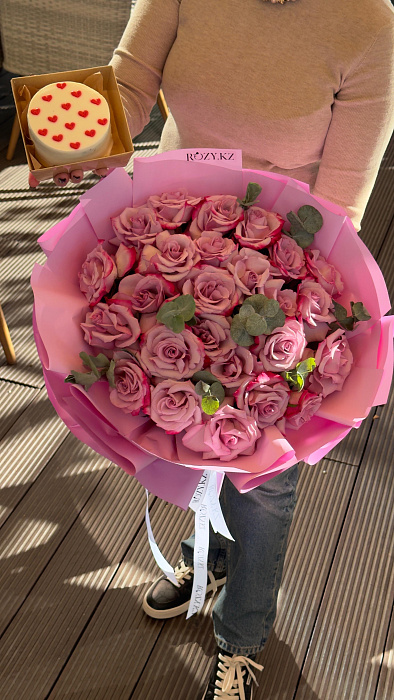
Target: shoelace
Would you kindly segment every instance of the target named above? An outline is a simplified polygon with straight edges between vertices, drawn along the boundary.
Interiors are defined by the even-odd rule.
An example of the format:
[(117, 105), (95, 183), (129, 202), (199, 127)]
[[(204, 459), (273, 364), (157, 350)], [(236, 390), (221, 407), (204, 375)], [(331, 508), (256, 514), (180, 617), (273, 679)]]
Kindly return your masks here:
[[(231, 657), (219, 653), (219, 660), (217, 674), (219, 678), (216, 681), (216, 685), (214, 697), (221, 700), (246, 700), (244, 688), (244, 678), (247, 671), (249, 675), (247, 681), (247, 685), (253, 680), (258, 687), (258, 685), (256, 677), (252, 670), (251, 665), (261, 672), (264, 668), (248, 657), (239, 655)], [(247, 668), (242, 669), (243, 665)]]
[[(182, 585), (185, 581), (189, 580), (194, 573), (194, 568), (187, 566), (183, 560), (181, 560), (176, 567), (174, 571), (177, 580), (179, 585)], [(210, 583), (212, 586), (212, 596), (208, 604), (206, 609), (206, 613), (208, 612), (212, 604), (214, 597), (218, 590), (217, 583), (214, 574), (210, 571), (208, 571), (208, 576)]]

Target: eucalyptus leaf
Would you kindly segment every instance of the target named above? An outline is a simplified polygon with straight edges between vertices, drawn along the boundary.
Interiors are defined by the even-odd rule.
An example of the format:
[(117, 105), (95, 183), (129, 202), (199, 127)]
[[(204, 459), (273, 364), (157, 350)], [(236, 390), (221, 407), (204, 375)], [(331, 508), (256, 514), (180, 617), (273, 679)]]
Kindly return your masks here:
[(266, 319), (256, 313), (248, 317), (245, 322), (245, 329), (250, 335), (254, 336), (258, 336), (266, 333), (268, 327)]
[(282, 375), (285, 380), (288, 384), (290, 388), (296, 391), (301, 391), (304, 386), (304, 380), (303, 376), (297, 373), (296, 369), (287, 372), (283, 372)]
[[(89, 355), (85, 352), (81, 352), (79, 355), (83, 362), (85, 366), (90, 368), (93, 373), (96, 377), (98, 380), (101, 376), (101, 375), (94, 361), (94, 357)], [(79, 383), (81, 382), (76, 382)]]
[(333, 299), (334, 312), (335, 318), (339, 321), (345, 320), (347, 316), (347, 312), (346, 308), (334, 300)]
[(243, 200), (237, 198), (238, 203), (245, 209), (253, 205), (260, 194), (262, 190), (262, 187), (256, 183), (249, 182), (247, 186), (246, 194)]
[(291, 224), (290, 232), (286, 234), (291, 236), (301, 248), (305, 248), (309, 245), (313, 243), (314, 235), (306, 230), (302, 221), (295, 213), (291, 211), (287, 215), (288, 220)]
[(181, 316), (180, 315), (176, 315), (169, 320), (167, 325), (173, 332), (177, 333), (181, 333), (185, 328), (185, 323)]
[(208, 393), (210, 389), (210, 385), (202, 381), (198, 381), (196, 385), (195, 386), (195, 390), (198, 395), (202, 396)]
[(217, 377), (215, 377), (212, 373), (207, 370), (201, 370), (196, 372), (195, 372), (192, 377), (192, 382), (197, 382), (201, 381), (205, 383), (209, 386), (218, 381)]
[(352, 314), (357, 320), (358, 321), (366, 321), (371, 319), (370, 315), (365, 307), (362, 302), (350, 302), (352, 310)]
[(209, 415), (213, 415), (218, 409), (220, 404), (219, 405), (219, 401), (216, 397), (212, 396), (206, 396), (202, 398), (201, 404), (203, 412)]
[[(195, 302), (192, 295), (181, 295), (171, 302), (164, 302), (160, 308), (156, 315), (157, 320), (162, 323), (175, 332), (181, 332), (184, 328), (184, 322), (188, 321), (194, 317), (195, 309)], [(181, 327), (181, 322), (182, 320), (183, 326)], [(180, 330), (175, 330), (176, 328)]]
[(110, 363), (106, 372), (106, 376), (108, 380), (109, 384), (109, 386), (113, 389), (116, 387), (115, 382), (114, 372), (115, 368), (115, 361), (113, 358)]
[(323, 224), (323, 218), (320, 212), (314, 207), (310, 205), (303, 205), (298, 211), (298, 217), (302, 222), (304, 229), (310, 234), (315, 234), (322, 228)]
[[(97, 381), (102, 377), (99, 374), (98, 378), (94, 372), (80, 372), (72, 370), (71, 375), (74, 379), (73, 383), (78, 384), (84, 387), (86, 391)], [(66, 381), (71, 382), (68, 376)]]
[(253, 316), (256, 312), (254, 308), (250, 303), (248, 304), (244, 303), (240, 308), (239, 313), (239, 317), (246, 321), (246, 320), (249, 316)]
[(286, 316), (283, 311), (280, 307), (275, 317), (271, 318), (266, 318), (267, 327), (267, 331), (264, 333), (267, 335), (271, 334), (276, 328), (283, 327), (286, 320)]
[(315, 369), (316, 365), (316, 361), (314, 357), (310, 357), (303, 361), (302, 361), (296, 365), (297, 374), (301, 375), (301, 376), (305, 377)]
[(218, 399), (220, 404), (224, 401), (225, 395), (225, 390), (223, 386), (220, 382), (216, 381), (218, 382), (213, 383), (210, 388), (211, 394), (212, 396), (217, 398)]
[(235, 342), (239, 345), (243, 347), (248, 347), (253, 345), (254, 341), (253, 337), (247, 332), (238, 314), (233, 319), (231, 326), (230, 332), (231, 336)]
[(264, 312), (265, 308), (267, 308), (267, 303), (269, 300), (265, 295), (261, 294), (255, 294), (246, 298), (243, 303), (243, 306), (251, 305), (255, 311), (261, 315), (265, 315)]

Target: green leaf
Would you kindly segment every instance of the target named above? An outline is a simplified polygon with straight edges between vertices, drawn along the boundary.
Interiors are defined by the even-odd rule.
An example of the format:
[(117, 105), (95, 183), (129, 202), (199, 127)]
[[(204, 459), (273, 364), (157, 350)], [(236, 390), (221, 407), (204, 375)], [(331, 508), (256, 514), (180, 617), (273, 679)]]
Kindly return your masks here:
[(296, 391), (301, 391), (304, 386), (304, 379), (301, 375), (297, 373), (296, 369), (289, 372), (283, 372), (282, 375), (287, 383), (288, 383), (290, 388)]
[(316, 233), (322, 228), (323, 224), (323, 218), (320, 212), (314, 207), (310, 205), (303, 205), (298, 211), (298, 218), (302, 223), (304, 228), (308, 233), (312, 235)]
[(238, 313), (233, 319), (231, 326), (230, 332), (231, 336), (235, 342), (239, 345), (243, 347), (248, 347), (254, 343), (254, 339), (246, 330), (243, 324), (242, 320)]
[(85, 366), (90, 368), (93, 373), (97, 378), (98, 378), (102, 377), (94, 361), (95, 359), (94, 357), (89, 355), (85, 352), (81, 352), (79, 355), (83, 362)]
[(265, 315), (264, 311), (267, 307), (267, 303), (269, 300), (265, 295), (261, 294), (255, 294), (247, 297), (243, 302), (243, 306), (251, 305), (255, 311), (261, 315)]
[(220, 404), (219, 405), (219, 401), (216, 397), (212, 396), (205, 396), (204, 398), (203, 396), (201, 403), (202, 409), (205, 413), (209, 415), (213, 415), (218, 409)]
[(196, 385), (195, 386), (195, 390), (197, 394), (203, 396), (209, 392), (210, 390), (210, 385), (202, 381), (198, 381)]
[(110, 363), (106, 372), (106, 376), (108, 380), (110, 386), (113, 390), (116, 387), (115, 382), (114, 372), (115, 366), (115, 361), (113, 358)]
[(245, 197), (243, 200), (237, 198), (238, 203), (245, 209), (253, 205), (260, 194), (262, 190), (262, 187), (256, 183), (251, 182), (248, 183)]
[(194, 317), (195, 309), (195, 302), (192, 295), (182, 295), (170, 302), (164, 302), (160, 308), (156, 315), (157, 320), (162, 323), (175, 332), (178, 333), (184, 330), (184, 323), (190, 320)]
[(187, 322), (188, 325), (191, 326), (195, 326), (197, 324), (198, 320), (196, 316), (194, 314)]
[(201, 370), (196, 372), (195, 372), (191, 378), (193, 382), (197, 382), (201, 381), (205, 383), (209, 386), (218, 381), (217, 377), (215, 377), (212, 373), (207, 370)]
[(305, 248), (312, 243), (314, 239), (314, 235), (306, 230), (301, 219), (292, 211), (287, 214), (287, 218), (291, 224), (290, 232), (285, 232), (292, 237), (301, 248)]
[(258, 336), (266, 333), (268, 328), (267, 321), (263, 317), (256, 313), (252, 313), (254, 314), (250, 316), (246, 319), (245, 325), (245, 329), (250, 335), (254, 336)]
[(303, 361), (302, 361), (296, 365), (297, 374), (302, 375), (300, 376), (305, 377), (315, 369), (316, 365), (316, 361), (314, 357), (310, 357)]
[(334, 300), (333, 301), (334, 311), (334, 315), (337, 320), (341, 321), (347, 318), (347, 312), (346, 308)]
[(223, 386), (220, 382), (217, 381), (211, 385), (210, 390), (212, 396), (218, 399), (220, 404), (224, 401), (225, 395), (225, 390)]
[(371, 317), (367, 310), (364, 306), (362, 302), (350, 302), (351, 306), (352, 312), (353, 317), (357, 319), (357, 321), (366, 321), (371, 319)]
[(267, 330), (265, 334), (268, 335), (272, 333), (275, 329), (279, 327), (283, 327), (285, 323), (286, 317), (282, 309), (279, 308), (279, 310), (274, 318), (266, 318), (267, 326)]
[(244, 303), (240, 308), (239, 313), (239, 317), (244, 320), (246, 321), (246, 320), (249, 316), (253, 316), (256, 312), (252, 304), (250, 303), (248, 304)]
[[(80, 372), (72, 370), (71, 375), (74, 379), (73, 383), (78, 384), (84, 387), (86, 391), (97, 381), (101, 378), (101, 374), (97, 377), (94, 372)], [(68, 382), (72, 382), (71, 381), (68, 376), (67, 378)]]

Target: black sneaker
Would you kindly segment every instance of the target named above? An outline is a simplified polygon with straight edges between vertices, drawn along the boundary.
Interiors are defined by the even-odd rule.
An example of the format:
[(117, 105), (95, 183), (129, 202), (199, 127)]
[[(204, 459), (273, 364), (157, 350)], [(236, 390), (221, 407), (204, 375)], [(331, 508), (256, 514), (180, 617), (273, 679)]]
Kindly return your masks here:
[[(143, 609), (145, 613), (151, 617), (158, 619), (165, 619), (174, 617), (187, 612), (190, 602), (193, 584), (193, 577), (194, 571), (192, 567), (189, 567), (181, 560), (175, 569), (175, 575), (180, 587), (175, 586), (166, 576), (163, 576), (152, 585), (147, 592), (143, 600)], [(212, 591), (215, 593), (220, 585), (221, 587), (226, 581), (226, 576), (224, 572), (218, 573), (208, 571), (208, 575), (207, 594)]]
[(262, 671), (263, 667), (255, 662), (255, 656), (248, 657), (234, 654), (229, 654), (223, 650), (219, 650), (216, 657), (207, 689), (202, 700), (220, 700), (220, 698), (231, 698), (231, 700), (252, 700), (253, 696), (253, 690), (252, 681), (258, 686), (256, 678), (251, 667), (253, 666), (257, 670)]

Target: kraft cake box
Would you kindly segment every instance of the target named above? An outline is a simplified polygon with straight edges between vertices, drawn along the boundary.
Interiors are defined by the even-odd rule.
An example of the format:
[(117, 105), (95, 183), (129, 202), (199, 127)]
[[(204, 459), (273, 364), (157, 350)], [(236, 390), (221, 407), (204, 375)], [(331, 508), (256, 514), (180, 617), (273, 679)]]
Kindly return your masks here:
[[(89, 171), (93, 169), (123, 167), (127, 165), (134, 150), (128, 127), (124, 110), (113, 68), (109, 65), (85, 69), (38, 75), (29, 75), (11, 79), (12, 89), (29, 168), (38, 181), (50, 180), (57, 174), (78, 169)], [(111, 136), (110, 154), (100, 157), (94, 156), (86, 160), (70, 159), (69, 163), (48, 166), (41, 162), (29, 133), (28, 120), (28, 114), (30, 102), (36, 93), (43, 88), (53, 84), (61, 88), (66, 85), (67, 81), (84, 85), (101, 94), (108, 104), (110, 116)], [(71, 112), (65, 112), (63, 116), (68, 117)], [(79, 112), (82, 116), (85, 112)]]

